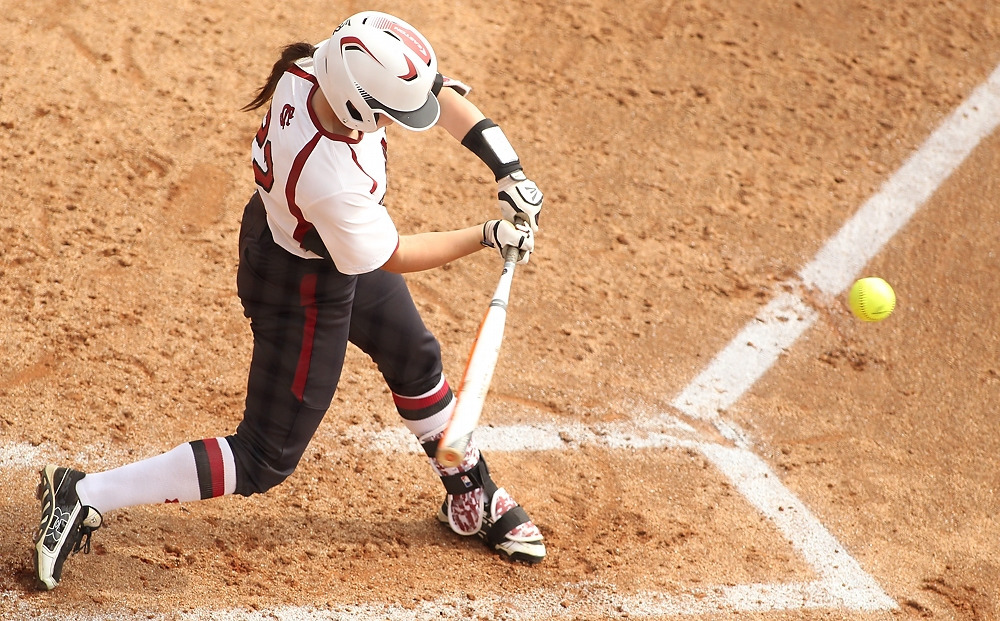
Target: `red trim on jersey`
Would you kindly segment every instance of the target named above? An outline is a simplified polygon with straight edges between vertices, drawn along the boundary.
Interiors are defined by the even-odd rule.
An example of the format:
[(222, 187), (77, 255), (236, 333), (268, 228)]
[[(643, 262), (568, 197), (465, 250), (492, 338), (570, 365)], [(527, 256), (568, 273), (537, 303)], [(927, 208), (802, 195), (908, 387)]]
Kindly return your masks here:
[(332, 140), (353, 144), (359, 143), (364, 134), (360, 131), (357, 138), (335, 133), (327, 130), (320, 121), (313, 105), (313, 98), (319, 88), (318, 84), (313, 80), (314, 85), (307, 99), (307, 108), (309, 116), (315, 128), (325, 137)]
[(445, 380), (438, 391), (424, 397), (410, 397), (399, 395), (393, 392), (392, 397), (397, 408), (405, 410), (419, 410), (433, 405), (441, 401), (447, 394), (450, 388)]
[(307, 232), (315, 227), (306, 220), (300, 208), (296, 203), (295, 194), (298, 180), (301, 176), (304, 165), (318, 144), (321, 138), (321, 134), (316, 134), (303, 148), (296, 156), (289, 173), (285, 188), (285, 196), (289, 211), (298, 221), (292, 237), (301, 245)]
[(369, 174), (364, 170), (359, 161), (357, 154), (353, 148), (351, 148), (351, 153), (354, 163), (358, 166), (359, 170), (367, 176), (372, 180), (372, 185), (370, 189), (370, 193), (374, 195), (378, 187), (377, 181)]
[(305, 311), (305, 324), (303, 329), (302, 342), (298, 364), (292, 386), (292, 391), (295, 397), (301, 402), (303, 398), (311, 361), (318, 310), (315, 294), (316, 294), (317, 274), (306, 274), (300, 284), (300, 299)]
[(326, 130), (320, 121), (312, 103), (314, 96), (319, 89), (317, 78), (297, 65), (293, 64), (287, 71), (293, 75), (309, 82), (313, 85), (308, 97), (306, 101), (308, 114), (314, 126), (323, 136), (332, 140), (340, 141), (354, 144), (358, 143), (363, 135), (359, 133), (358, 139), (338, 134)]
[(310, 74), (296, 64), (294, 64), (286, 70), (296, 76), (304, 79), (313, 83), (317, 83), (315, 76)]
[(223, 455), (217, 438), (208, 438), (203, 440), (208, 458), (211, 475), (212, 493), (212, 497), (216, 497), (224, 495), (225, 489), (225, 469)]

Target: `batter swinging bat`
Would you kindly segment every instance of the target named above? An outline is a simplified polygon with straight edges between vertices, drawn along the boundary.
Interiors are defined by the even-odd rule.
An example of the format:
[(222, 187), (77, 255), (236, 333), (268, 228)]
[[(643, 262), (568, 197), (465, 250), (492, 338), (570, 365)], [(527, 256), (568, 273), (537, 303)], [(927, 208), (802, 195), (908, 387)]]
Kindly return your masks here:
[(503, 270), (491, 302), (482, 321), (458, 390), (455, 409), (438, 446), (435, 459), (445, 467), (457, 467), (462, 463), (472, 433), (477, 426), (498, 358), (505, 328), (507, 306), (513, 277), (519, 253), (516, 247), (510, 246), (505, 249)]

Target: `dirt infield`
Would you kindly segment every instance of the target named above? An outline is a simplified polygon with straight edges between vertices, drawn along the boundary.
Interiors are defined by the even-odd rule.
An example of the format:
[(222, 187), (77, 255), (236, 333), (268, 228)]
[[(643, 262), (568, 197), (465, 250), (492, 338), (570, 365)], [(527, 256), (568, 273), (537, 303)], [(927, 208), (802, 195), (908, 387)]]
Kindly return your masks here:
[[(798, 271), (1000, 64), (1000, 3), (983, 0), (761, 0), (462, 2), (419, 0), (404, 3), (68, 2), (6, 2), (0, 24), (0, 503), (8, 525), (0, 534), (0, 619), (354, 618), (591, 619), (622, 618), (1000, 620), (1000, 133), (990, 133), (864, 269), (893, 283), (900, 303), (888, 321), (868, 325), (851, 317), (843, 296), (802, 289)], [(230, 433), (240, 420), (251, 340), (235, 291), (236, 241), (241, 211), (254, 183), (248, 155), (259, 116), (241, 112), (287, 42), (322, 40), (344, 16), (368, 8), (399, 14), (429, 36), (446, 73), (473, 85), (471, 98), (503, 127), (546, 197), (536, 255), (515, 277), (507, 337), (483, 422), (498, 439), (485, 449), (495, 476), (529, 512), (547, 536), (550, 557), (539, 567), (513, 565), (442, 528), (433, 517), (443, 491), (415, 444), (406, 444), (389, 394), (372, 364), (353, 348), (335, 402), (295, 475), (264, 496), (132, 508), (109, 513), (90, 554), (70, 558), (58, 590), (34, 592), (29, 551), (37, 518), (36, 471), (48, 461), (96, 471), (157, 454), (185, 441)], [(767, 304), (790, 291), (802, 296), (816, 320), (744, 396), (718, 415), (745, 432), (745, 446), (837, 542), (840, 559), (814, 559), (698, 446), (735, 447), (719, 428), (676, 409), (674, 399)], [(495, 216), (492, 175), (441, 129), (417, 135), (390, 128), (388, 208), (401, 232), (454, 228)], [(446, 372), (456, 385), (499, 267), (495, 253), (485, 253), (409, 279), (414, 298), (445, 349)], [(848, 607), (850, 586), (812, 596), (825, 568), (854, 563), (894, 605)], [(651, 419), (667, 426), (660, 444), (636, 441)], [(555, 428), (556, 445), (531, 444), (531, 429)]]

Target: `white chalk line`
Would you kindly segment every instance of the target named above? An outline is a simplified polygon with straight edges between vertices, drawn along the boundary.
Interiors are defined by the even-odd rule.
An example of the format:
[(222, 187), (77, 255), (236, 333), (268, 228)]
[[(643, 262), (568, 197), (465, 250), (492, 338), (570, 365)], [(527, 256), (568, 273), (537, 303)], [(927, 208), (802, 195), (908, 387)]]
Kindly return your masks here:
[[(724, 473), (750, 502), (775, 523), (778, 528), (820, 576), (818, 599), (839, 598), (846, 608), (861, 610), (894, 609), (897, 605), (838, 543), (816, 517), (781, 483), (775, 473), (749, 449), (746, 433), (720, 415), (737, 402), (797, 339), (816, 322), (817, 314), (798, 293), (784, 293), (776, 297), (749, 323), (671, 403), (677, 409), (694, 418), (713, 422), (725, 436), (737, 444), (735, 449), (702, 443), (702, 453)], [(990, 135), (1000, 123), (1000, 66), (939, 127), (884, 185), (869, 199), (821, 249), (813, 260), (799, 272), (801, 283), (793, 283), (793, 291), (802, 287), (813, 288), (829, 295), (841, 294), (885, 245), (903, 227), (986, 136)], [(811, 600), (803, 603), (807, 607), (819, 602)]]
[[(233, 619), (434, 619), (456, 615), (485, 614), (501, 619), (532, 619), (589, 616), (680, 616), (734, 612), (765, 612), (809, 608), (840, 608), (865, 612), (898, 608), (896, 604), (754, 452), (747, 433), (720, 415), (743, 397), (816, 320), (817, 314), (798, 293), (782, 293), (764, 307), (679, 395), (671, 404), (689, 417), (710, 422), (733, 446), (699, 439), (698, 430), (670, 414), (628, 423), (601, 425), (528, 425), (477, 429), (477, 440), (485, 450), (562, 450), (590, 444), (610, 448), (686, 448), (698, 450), (722, 472), (752, 505), (769, 518), (815, 571), (819, 579), (803, 583), (750, 584), (692, 589), (680, 595), (651, 592), (620, 595), (612, 584), (592, 583), (565, 584), (562, 592), (540, 591), (518, 596), (443, 599), (410, 607), (392, 606), (355, 606), (330, 609), (307, 607), (280, 607), (265, 611), (204, 610), (143, 618), (228, 620)], [(882, 187), (860, 208), (799, 273), (802, 282), (792, 286), (813, 288), (830, 295), (841, 294), (875, 255), (902, 228), (985, 137), (1000, 125), (1000, 66), (942, 124)], [(407, 432), (386, 431), (373, 434), (351, 430), (390, 452), (420, 450)], [(23, 460), (39, 456), (34, 449), (16, 446), (0, 448), (0, 469), (21, 466)], [(16, 607), (25, 619), (42, 619), (15, 592), (0, 593), (0, 603)]]
[[(150, 613), (108, 612), (100, 616), (101, 621), (133, 621), (138, 618), (154, 621), (311, 621), (348, 621), (371, 620), (402, 621), (437, 621), (441, 619), (485, 618), (515, 621), (535, 621), (563, 618), (586, 619), (633, 618), (742, 612), (769, 612), (810, 608), (845, 608), (845, 600), (837, 595), (837, 586), (821, 581), (805, 583), (759, 584), (711, 587), (677, 595), (649, 591), (622, 595), (612, 583), (592, 581), (565, 584), (555, 589), (539, 589), (524, 594), (476, 596), (474, 600), (462, 595), (412, 603), (408, 605), (348, 605), (328, 607), (304, 606), (281, 606), (262, 610), (240, 609), (219, 610), (198, 609), (168, 613)], [(97, 617), (64, 611), (55, 613), (36, 610), (14, 592), (0, 592), (0, 609), (13, 613), (22, 621), (57, 619), (61, 621), (96, 621)]]
[(1000, 125), (1000, 67), (998, 67), (939, 127), (901, 167), (826, 244), (799, 273), (804, 284), (833, 295), (845, 291), (864, 267), (936, 191), (979, 144)]

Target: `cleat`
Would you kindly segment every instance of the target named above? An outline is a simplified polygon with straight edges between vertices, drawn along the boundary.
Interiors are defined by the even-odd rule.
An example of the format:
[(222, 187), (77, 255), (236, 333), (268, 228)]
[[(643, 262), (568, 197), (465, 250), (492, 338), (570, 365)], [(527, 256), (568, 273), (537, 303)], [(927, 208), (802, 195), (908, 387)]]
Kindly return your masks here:
[(70, 554), (80, 552), (89, 553), (91, 533), (102, 525), (102, 516), (95, 508), (81, 505), (76, 492), (76, 484), (85, 477), (84, 473), (76, 470), (48, 465), (40, 473), (41, 480), (36, 490), (36, 498), (41, 501), (41, 519), (34, 537), (34, 558), (36, 583), (40, 590), (53, 590), (59, 583), (64, 562)]
[(463, 536), (478, 536), (492, 550), (509, 560), (536, 564), (545, 558), (546, 552), (542, 534), (522, 507), (516, 503), (504, 488), (499, 488), (490, 476), (489, 469), (479, 450), (471, 440), (467, 446), (465, 458), (458, 467), (443, 467), (435, 458), (439, 434), (420, 440), (432, 467), (441, 479), (447, 493), (437, 515), (438, 520), (449, 527), (454, 532)]
[(437, 515), (439, 521), (450, 526), (453, 531), (466, 536), (477, 535), (490, 548), (508, 560), (534, 564), (542, 561), (547, 556), (543, 536), (522, 507), (515, 502), (504, 488), (499, 488), (488, 498), (484, 498), (480, 527), (474, 532), (463, 532), (457, 529), (450, 518), (449, 505), (453, 506), (455, 498), (449, 495), (442, 504)]

